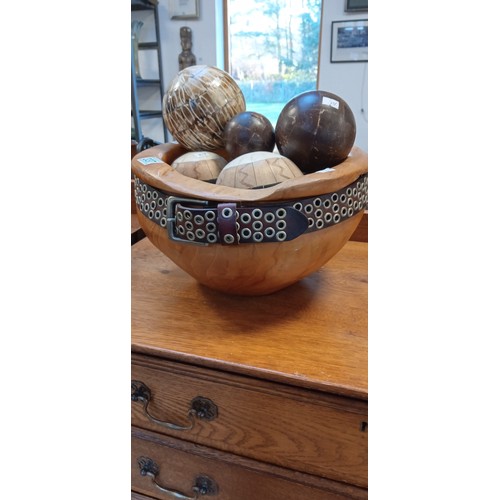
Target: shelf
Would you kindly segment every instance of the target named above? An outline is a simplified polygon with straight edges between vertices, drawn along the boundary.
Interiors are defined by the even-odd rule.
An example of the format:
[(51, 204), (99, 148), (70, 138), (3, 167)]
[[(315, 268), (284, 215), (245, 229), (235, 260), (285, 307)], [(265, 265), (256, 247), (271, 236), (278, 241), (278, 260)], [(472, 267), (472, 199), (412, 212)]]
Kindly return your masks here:
[(139, 79), (139, 77), (136, 81), (137, 86), (141, 86), (156, 85), (161, 84), (161, 81), (158, 79)]
[(158, 4), (158, 0), (150, 0), (152, 1), (144, 0), (131, 0), (131, 9), (132, 11), (143, 10), (151, 10), (155, 8)]
[(150, 50), (157, 49), (158, 47), (158, 43), (156, 42), (143, 42), (138, 45), (139, 50)]
[(153, 118), (162, 117), (162, 111), (160, 110), (141, 110), (137, 113), (139, 114), (141, 119), (146, 119)]
[[(148, 50), (152, 50), (156, 52), (157, 67), (158, 72), (153, 74), (153, 78), (141, 78), (136, 76), (140, 73), (136, 67), (137, 61), (137, 54), (134, 47), (134, 40), (131, 41), (132, 45), (131, 50), (131, 67), (132, 79), (131, 94), (132, 92), (131, 114), (133, 122), (133, 138), (140, 144), (144, 138), (141, 125), (141, 120), (146, 119), (162, 119), (162, 106), (165, 88), (162, 63), (160, 26), (159, 19), (159, 0), (131, 0), (131, 11), (148, 11), (153, 13), (154, 29), (155, 34), (152, 38), (150, 33), (148, 39), (151, 41), (141, 41), (136, 47), (139, 51)], [(143, 106), (151, 107), (157, 109), (151, 109), (141, 110), (141, 98), (147, 97), (141, 93), (139, 89), (150, 87), (159, 98), (158, 104), (147, 104), (144, 100)], [(164, 142), (167, 142), (168, 136), (168, 130), (163, 119), (162, 124)], [(146, 24), (151, 27), (151, 17), (148, 13)]]

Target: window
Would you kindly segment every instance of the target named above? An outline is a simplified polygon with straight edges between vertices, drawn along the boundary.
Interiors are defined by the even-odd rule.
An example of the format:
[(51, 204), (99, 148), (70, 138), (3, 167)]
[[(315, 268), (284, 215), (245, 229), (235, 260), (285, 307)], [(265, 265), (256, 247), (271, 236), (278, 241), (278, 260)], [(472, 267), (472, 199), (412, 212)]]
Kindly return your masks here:
[(321, 0), (225, 0), (227, 16), (226, 36), (227, 40), (227, 70), (237, 82), (245, 97), (247, 110), (263, 114), (275, 125), (280, 112), (289, 100), (300, 93), (317, 88), (317, 81), (321, 16)]

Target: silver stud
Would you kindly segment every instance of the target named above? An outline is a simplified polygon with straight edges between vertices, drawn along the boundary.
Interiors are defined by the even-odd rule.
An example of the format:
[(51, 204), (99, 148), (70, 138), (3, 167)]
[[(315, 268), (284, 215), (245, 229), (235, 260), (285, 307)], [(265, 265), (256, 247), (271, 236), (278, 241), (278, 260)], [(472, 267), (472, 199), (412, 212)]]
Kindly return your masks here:
[(221, 214), (223, 218), (225, 218), (227, 219), (233, 216), (233, 211), (231, 208), (227, 207), (223, 209)]
[(263, 239), (263, 234), (260, 232), (255, 232), (252, 237), (253, 241), (257, 242), (261, 242)]
[(250, 214), (246, 213), (242, 213), (240, 219), (242, 223), (246, 224), (250, 223), (251, 219), (251, 218)]
[(278, 241), (282, 241), (286, 240), (287, 236), (286, 232), (282, 231), (278, 231), (276, 235), (276, 238)]
[(227, 234), (223, 236), (225, 237), (223, 238), (225, 243), (230, 244), (234, 243), (235, 239), (233, 235), (231, 234)]
[(270, 223), (274, 222), (275, 218), (275, 215), (271, 212), (269, 212), (265, 214), (264, 218), (266, 222)]

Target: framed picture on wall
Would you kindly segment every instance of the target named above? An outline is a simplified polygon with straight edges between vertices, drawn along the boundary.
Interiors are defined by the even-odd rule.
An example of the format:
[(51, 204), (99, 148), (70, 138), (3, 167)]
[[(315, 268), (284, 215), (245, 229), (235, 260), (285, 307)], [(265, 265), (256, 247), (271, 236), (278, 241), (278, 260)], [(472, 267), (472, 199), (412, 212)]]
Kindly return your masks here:
[(345, 4), (344, 11), (347, 12), (368, 12), (368, 0), (345, 0)]
[(169, 8), (169, 14), (171, 19), (198, 19), (200, 14), (199, 13), (199, 0), (169, 0), (168, 6)]
[(333, 21), (331, 32), (331, 44), (330, 63), (357, 62), (368, 62), (368, 19), (362, 20)]

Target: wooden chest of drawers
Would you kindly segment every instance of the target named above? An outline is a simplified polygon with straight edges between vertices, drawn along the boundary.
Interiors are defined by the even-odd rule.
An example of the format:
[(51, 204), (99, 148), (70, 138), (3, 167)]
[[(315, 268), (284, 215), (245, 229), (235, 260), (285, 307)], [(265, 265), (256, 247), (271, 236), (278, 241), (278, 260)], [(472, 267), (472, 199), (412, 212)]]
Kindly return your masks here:
[(198, 284), (145, 239), (132, 246), (132, 498), (209, 498), (229, 500), (309, 500), (367, 498), (368, 474), (367, 308), (367, 243), (351, 241), (322, 269), (285, 290), (263, 297), (242, 297), (219, 294)]

